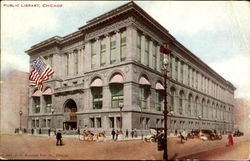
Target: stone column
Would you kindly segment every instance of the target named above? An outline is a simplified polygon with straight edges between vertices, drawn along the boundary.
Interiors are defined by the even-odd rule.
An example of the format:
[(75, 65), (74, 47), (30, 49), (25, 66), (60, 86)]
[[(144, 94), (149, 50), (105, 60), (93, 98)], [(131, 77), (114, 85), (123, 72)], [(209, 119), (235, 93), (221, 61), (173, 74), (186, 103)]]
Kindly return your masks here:
[(144, 54), (145, 56), (145, 36), (143, 33), (141, 36), (141, 63), (145, 65), (146, 65), (145, 59)]
[(110, 63), (110, 37), (109, 36), (111, 35), (107, 34), (105, 35), (106, 49), (106, 64), (109, 65)]
[(95, 37), (96, 42), (94, 43), (96, 43), (95, 48), (96, 46), (96, 55), (97, 53), (96, 58), (96, 68), (100, 67), (100, 41), (98, 36), (96, 39)]
[(115, 31), (116, 35), (116, 63), (119, 63), (121, 60), (121, 51), (120, 53), (121, 47), (121, 43), (120, 38), (121, 40), (121, 34), (119, 30), (117, 30)]
[(136, 60), (136, 46), (137, 32), (135, 27), (131, 25), (127, 27), (127, 35), (126, 37), (127, 41), (126, 48), (127, 46), (126, 51), (126, 60), (130, 61), (131, 60)]
[(157, 51), (156, 56), (157, 60), (156, 63), (157, 69), (156, 67), (157, 71), (162, 72), (160, 68), (160, 55), (161, 57), (160, 47), (161, 46), (157, 45)]
[(111, 99), (111, 92), (109, 86), (104, 86), (103, 89), (103, 108), (105, 111), (109, 109), (111, 109), (111, 102), (112, 104)]
[(74, 73), (74, 57), (73, 52), (70, 52), (69, 55), (69, 76), (72, 76)]
[(84, 71), (90, 71), (91, 69), (91, 61), (92, 63), (91, 58), (91, 42), (89, 41), (87, 42), (86, 42), (85, 46), (84, 61), (83, 59), (84, 62), (83, 67)]
[(153, 48), (153, 43), (149, 38), (149, 67), (152, 68), (153, 68), (153, 61), (152, 63), (153, 57), (153, 50), (152, 52)]

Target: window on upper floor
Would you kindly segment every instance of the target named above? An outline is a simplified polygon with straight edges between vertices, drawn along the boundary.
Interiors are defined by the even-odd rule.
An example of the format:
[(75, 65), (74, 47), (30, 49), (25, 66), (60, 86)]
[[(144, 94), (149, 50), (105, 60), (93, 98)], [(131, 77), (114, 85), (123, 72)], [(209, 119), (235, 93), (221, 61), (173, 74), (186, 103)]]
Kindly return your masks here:
[(178, 58), (175, 58), (175, 78), (178, 82), (178, 65), (179, 61)]
[(169, 74), (172, 79), (173, 75), (172, 70), (173, 69), (173, 65), (172, 58), (173, 58), (170, 54), (169, 56)]
[(100, 64), (101, 66), (105, 65), (106, 61), (105, 62), (106, 58), (105, 56), (106, 50), (106, 45), (104, 40), (103, 38), (100, 42)]
[(180, 67), (180, 82), (183, 83), (184, 79), (183, 81), (184, 71), (183, 73), (184, 69), (183, 70), (184, 67), (183, 62), (181, 62)]
[(142, 108), (146, 108), (147, 106), (147, 102), (149, 95), (150, 87), (146, 85), (140, 85), (140, 107)]
[(161, 103), (163, 99), (163, 91), (161, 90), (156, 90), (155, 95), (156, 93), (155, 101), (156, 99), (155, 103), (155, 107), (157, 111), (161, 111)]
[(120, 42), (121, 40), (120, 45), (121, 45), (120, 48), (121, 52), (120, 50), (121, 54), (120, 52), (121, 60), (122, 61), (124, 61), (126, 58), (126, 51), (127, 37), (126, 39), (127, 35), (126, 36), (127, 32), (125, 31), (124, 30), (121, 34), (121, 38)]
[(110, 41), (110, 64), (111, 64), (115, 63), (116, 59), (116, 36), (114, 33), (112, 36), (111, 34)]
[(137, 37), (136, 50), (136, 58), (138, 62), (141, 62), (141, 35), (138, 31), (137, 33)]
[(35, 113), (39, 113), (40, 111), (40, 97), (33, 97), (34, 104), (33, 109), (34, 107), (34, 111)]
[(65, 73), (67, 77), (69, 74), (69, 54), (67, 53), (66, 52), (65, 57), (66, 70)]
[(123, 84), (119, 84), (115, 83), (114, 84), (110, 84), (111, 95), (112, 107), (113, 108), (119, 108), (119, 105), (123, 105)]
[(78, 51), (76, 50), (73, 52), (74, 56), (74, 74), (78, 74)]
[(145, 51), (144, 58), (144, 62), (146, 66), (149, 66), (149, 41), (146, 37), (145, 39)]
[(97, 63), (96, 62), (97, 58), (96, 43), (97, 42), (92, 42), (91, 45), (91, 66), (92, 68), (96, 67)]
[(152, 68), (156, 70), (157, 68), (157, 46), (154, 42), (152, 52)]

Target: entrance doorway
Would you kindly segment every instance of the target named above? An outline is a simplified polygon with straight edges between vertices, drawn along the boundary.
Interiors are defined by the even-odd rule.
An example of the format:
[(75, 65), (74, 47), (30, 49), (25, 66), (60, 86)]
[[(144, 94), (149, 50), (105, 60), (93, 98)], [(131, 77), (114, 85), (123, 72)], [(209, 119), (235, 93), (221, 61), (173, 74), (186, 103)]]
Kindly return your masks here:
[(77, 129), (77, 118), (76, 111), (77, 113), (77, 108), (76, 104), (74, 100), (70, 99), (71, 100), (67, 100), (65, 106), (64, 110), (66, 118), (66, 120), (63, 124), (63, 130), (72, 130)]

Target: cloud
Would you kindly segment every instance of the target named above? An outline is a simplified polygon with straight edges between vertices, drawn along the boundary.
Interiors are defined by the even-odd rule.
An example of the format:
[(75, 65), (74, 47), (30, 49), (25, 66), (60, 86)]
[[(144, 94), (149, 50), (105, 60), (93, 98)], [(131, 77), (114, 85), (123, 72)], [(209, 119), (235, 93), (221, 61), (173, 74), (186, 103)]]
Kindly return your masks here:
[(249, 85), (250, 79), (250, 56), (248, 55), (240, 55), (231, 58), (227, 60), (218, 60), (208, 65), (227, 80), (228, 80), (237, 88), (235, 92), (235, 96), (239, 98), (241, 98), (242, 97), (247, 99), (250, 100), (250, 83)]

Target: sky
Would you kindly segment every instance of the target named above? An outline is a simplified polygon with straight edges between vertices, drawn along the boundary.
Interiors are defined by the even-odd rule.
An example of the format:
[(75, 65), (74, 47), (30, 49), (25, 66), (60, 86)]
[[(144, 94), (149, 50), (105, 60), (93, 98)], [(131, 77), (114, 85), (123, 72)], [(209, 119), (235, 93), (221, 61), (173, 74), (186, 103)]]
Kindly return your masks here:
[[(189, 50), (224, 78), (232, 83), (237, 89), (235, 92), (235, 98), (244, 98), (250, 101), (250, 8), (250, 4), (246, 1), (180, 1), (134, 1), (144, 10), (164, 27), (182, 44)], [(22, 2), (18, 1), (1, 1), (1, 71), (2, 77), (14, 69), (29, 72), (29, 57), (24, 52), (34, 45), (56, 35), (61, 36), (67, 35), (78, 30), (78, 28), (85, 25), (86, 21), (105, 13), (128, 2), (129, 1), (32, 1), (26, 1)], [(21, 7), (21, 4), (39, 4), (41, 7)], [(43, 7), (43, 4), (58, 4), (63, 7)], [(6, 7), (11, 4), (20, 6), (18, 7)]]

